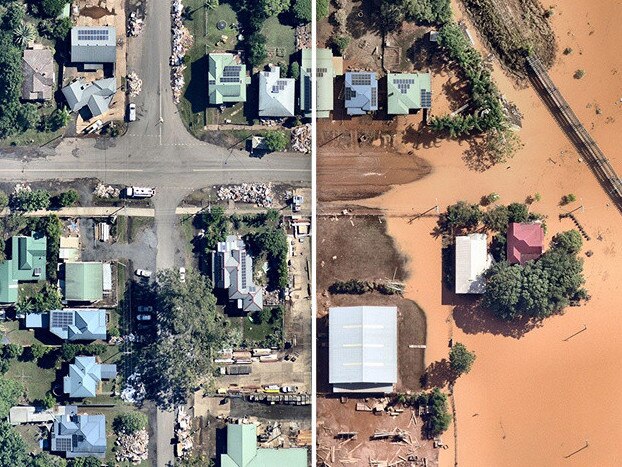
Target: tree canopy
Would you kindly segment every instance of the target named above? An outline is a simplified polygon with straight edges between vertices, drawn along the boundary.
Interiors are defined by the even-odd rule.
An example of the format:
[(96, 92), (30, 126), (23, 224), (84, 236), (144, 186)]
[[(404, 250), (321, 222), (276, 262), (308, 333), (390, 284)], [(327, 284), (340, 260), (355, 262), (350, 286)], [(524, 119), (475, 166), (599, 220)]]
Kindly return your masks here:
[[(302, 23), (310, 23), (312, 20), (312, 0), (294, 0), (294, 3), (292, 9), (297, 19)], [(319, 4), (322, 0), (317, 3)]]
[(477, 204), (470, 204), (464, 201), (460, 201), (455, 204), (448, 206), (446, 212), (442, 214), (439, 219), (439, 226), (444, 230), (454, 231), (464, 229), (472, 229), (478, 226), (478, 225), (482, 219), (482, 212)]
[(471, 352), (461, 343), (455, 343), (451, 348), (449, 355), (450, 365), (453, 372), (458, 376), (462, 374), (468, 373), (471, 369), (476, 357), (475, 353)]
[(141, 375), (146, 387), (148, 397), (165, 407), (184, 402), (192, 391), (196, 389), (212, 371), (214, 354), (228, 344), (229, 332), (223, 317), (217, 310), (211, 282), (196, 271), (187, 271), (185, 283), (180, 282), (177, 271), (165, 270), (158, 274), (156, 293), (158, 308), (159, 333), (156, 339), (144, 347), (141, 354)]
[(22, 438), (7, 421), (0, 421), (0, 466), (7, 467), (26, 467), (28, 464), (28, 460), (25, 443)]
[(269, 151), (274, 152), (283, 151), (287, 148), (288, 144), (288, 139), (286, 133), (282, 131), (268, 131), (264, 136), (264, 141)]
[(113, 428), (117, 434), (118, 433), (132, 434), (137, 432), (146, 428), (147, 422), (147, 416), (140, 412), (128, 412), (117, 415), (113, 421)]
[(209, 210), (204, 212), (201, 219), (201, 227), (205, 230), (204, 243), (206, 252), (212, 251), (216, 249), (218, 242), (224, 241), (226, 237), (228, 229), (228, 220), (223, 207), (218, 205), (211, 207)]
[(66, 467), (67, 463), (66, 460), (58, 456), (51, 455), (47, 452), (43, 451), (36, 455), (31, 458), (30, 462), (29, 467)]
[(424, 417), (427, 423), (425, 431), (427, 436), (431, 438), (438, 436), (447, 430), (451, 422), (451, 416), (449, 413), (447, 401), (447, 396), (438, 388), (434, 388), (431, 392), (418, 394), (416, 401), (419, 406), (428, 406), (431, 412), (427, 414)]
[(290, 0), (259, 0), (262, 9), (267, 16), (277, 15), (289, 9), (290, 7)]
[(38, 189), (34, 190), (22, 190), (12, 196), (11, 201), (11, 208), (19, 211), (23, 211), (27, 212), (47, 209), (50, 205), (50, 194), (45, 190)]
[(15, 405), (24, 394), (24, 386), (19, 382), (2, 377), (0, 377), (0, 419), (4, 419), (8, 416), (10, 408)]

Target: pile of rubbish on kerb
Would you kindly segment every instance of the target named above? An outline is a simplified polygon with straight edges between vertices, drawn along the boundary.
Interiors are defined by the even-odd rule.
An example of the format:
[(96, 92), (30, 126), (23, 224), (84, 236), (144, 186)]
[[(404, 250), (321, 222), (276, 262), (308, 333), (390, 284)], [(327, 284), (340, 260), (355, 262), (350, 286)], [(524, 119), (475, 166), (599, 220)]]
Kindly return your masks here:
[(144, 23), (144, 19), (138, 17), (136, 12), (131, 12), (128, 19), (128, 25), (127, 32), (128, 36), (138, 36), (142, 30)]
[(142, 86), (142, 81), (135, 72), (132, 72), (127, 75), (126, 82), (128, 92), (130, 97), (135, 97), (141, 92)]
[(136, 465), (148, 459), (148, 447), (149, 437), (147, 431), (144, 429), (131, 434), (120, 433), (115, 443), (116, 447), (115, 452), (115, 458), (117, 462), (130, 462)]
[(280, 292), (280, 290), (270, 291), (264, 290), (263, 296), (263, 300), (265, 305), (277, 305), (281, 303)]
[(175, 430), (175, 436), (177, 441), (176, 448), (176, 455), (183, 458), (188, 456), (191, 452), (193, 448), (193, 441), (191, 435), (192, 424), (190, 415), (186, 413), (183, 406), (178, 408)]
[(297, 26), (295, 32), (295, 38), (296, 50), (307, 49), (312, 48), (311, 24)]
[(274, 200), (274, 195), (272, 191), (272, 184), (250, 183), (244, 183), (240, 185), (226, 186), (219, 187), (217, 194), (219, 200), (231, 200), (244, 203), (255, 204), (260, 207), (271, 207)]
[(101, 198), (118, 198), (120, 195), (120, 189), (114, 187), (109, 185), (107, 186), (101, 183), (99, 183), (96, 187), (93, 193), (96, 197)]
[(144, 385), (140, 380), (138, 373), (134, 373), (128, 377), (125, 382), (125, 386), (120, 395), (121, 399), (126, 402), (134, 403), (138, 403), (144, 400), (146, 393)]
[(172, 89), (174, 102), (179, 103), (184, 85), (184, 81), (183, 72), (185, 68), (183, 61), (186, 53), (193, 43), (193, 38), (183, 24), (182, 15), (184, 8), (181, 0), (173, 0), (171, 13), (172, 19), (172, 53), (170, 58)]
[(306, 124), (304, 125), (300, 125), (294, 128), (291, 132), (291, 147), (294, 151), (306, 153), (311, 153), (311, 141), (312, 137), (311, 132), (311, 124)]
[(21, 192), (31, 192), (32, 190), (30, 186), (28, 185), (17, 183), (14, 188), (13, 194), (17, 194)]

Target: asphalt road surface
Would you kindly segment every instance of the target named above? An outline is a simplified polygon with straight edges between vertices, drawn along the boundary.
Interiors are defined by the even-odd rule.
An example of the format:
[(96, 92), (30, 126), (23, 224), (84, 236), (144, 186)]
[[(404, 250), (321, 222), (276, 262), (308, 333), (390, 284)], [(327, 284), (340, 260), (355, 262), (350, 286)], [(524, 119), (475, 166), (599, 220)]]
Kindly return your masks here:
[[(0, 180), (24, 182), (46, 179), (68, 180), (95, 177), (107, 184), (120, 184), (158, 187), (154, 200), (156, 231), (158, 242), (156, 265), (158, 269), (180, 266), (181, 256), (175, 250), (174, 242), (165, 240), (179, 237), (175, 208), (189, 192), (205, 186), (246, 182), (311, 182), (311, 158), (307, 155), (286, 153), (269, 155), (261, 159), (252, 158), (245, 152), (223, 148), (198, 141), (186, 131), (173, 103), (169, 78), (170, 30), (170, 1), (147, 1), (145, 28), (139, 38), (130, 38), (128, 48), (128, 71), (136, 71), (143, 82), (141, 94), (135, 100), (138, 110), (138, 120), (131, 123), (126, 134), (114, 140), (83, 138), (64, 139), (56, 148), (42, 148), (34, 150), (11, 148), (0, 150)], [(171, 412), (157, 411), (157, 467), (171, 466), (174, 460), (172, 442), (175, 415)]]

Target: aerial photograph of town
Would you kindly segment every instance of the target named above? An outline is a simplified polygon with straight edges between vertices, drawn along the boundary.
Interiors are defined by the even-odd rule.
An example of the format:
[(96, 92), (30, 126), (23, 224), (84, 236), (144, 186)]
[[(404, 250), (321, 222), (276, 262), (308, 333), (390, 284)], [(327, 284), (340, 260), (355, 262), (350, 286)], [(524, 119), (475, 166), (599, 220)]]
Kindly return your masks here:
[(0, 0), (0, 466), (26, 467), (167, 466), (308, 466), (312, 461), (312, 285), (311, 96), (304, 92), (310, 77), (300, 71), (311, 58), (312, 5), (310, 1), (126, 0)]
[(317, 16), (317, 184), (316, 431), (317, 465), (327, 467), (485, 466), (617, 466), (622, 464), (622, 399), (617, 388), (622, 383), (619, 311), (622, 305), (622, 270), (616, 243), (622, 232), (622, 160), (619, 156), (622, 137), (622, 59), (615, 45), (622, 43), (622, 5), (621, 1), (459, 0), (331, 0)]

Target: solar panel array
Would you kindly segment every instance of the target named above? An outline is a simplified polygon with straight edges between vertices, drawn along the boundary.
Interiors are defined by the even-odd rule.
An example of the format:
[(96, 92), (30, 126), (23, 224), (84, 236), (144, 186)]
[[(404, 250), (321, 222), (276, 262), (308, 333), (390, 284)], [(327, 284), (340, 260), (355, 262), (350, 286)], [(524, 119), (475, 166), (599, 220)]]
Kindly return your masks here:
[(272, 89), (272, 93), (278, 93), (286, 88), (288, 83), (286, 80), (277, 80), (276, 85), (273, 85)]
[(72, 440), (67, 438), (56, 438), (56, 450), (59, 451), (70, 451), (72, 448)]
[(352, 85), (357, 86), (370, 86), (371, 84), (371, 74), (353, 74), (351, 77), (351, 81)]
[(395, 78), (397, 79), (393, 79), (393, 83), (398, 89), (402, 94), (406, 94), (409, 90), (410, 86), (415, 84), (415, 79), (413, 78)]
[(310, 109), (311, 107), (312, 90), (311, 89), (311, 81), (310, 77), (305, 77), (304, 81), (305, 97), (305, 109)]
[(62, 328), (63, 330), (67, 330), (69, 325), (70, 326), (74, 324), (74, 313), (70, 311), (57, 311), (51, 314), (51, 323), (52, 327)]
[(431, 108), (431, 104), (432, 96), (431, 92), (422, 89), (421, 92), (421, 107), (424, 108)]
[(245, 251), (241, 251), (241, 268), (242, 272), (241, 277), (241, 288), (244, 289), (247, 287), (247, 279), (246, 270), (247, 258), (246, 253)]
[(345, 90), (345, 100), (350, 100), (356, 98), (357, 95), (356, 90), (352, 89), (353, 88), (346, 87)]
[(216, 84), (216, 80), (210, 79), (209, 81), (209, 85), (214, 85)]
[(110, 31), (107, 29), (79, 29), (77, 35), (78, 33), (78, 41), (109, 41), (109, 35)]
[(317, 68), (316, 71), (316, 77), (319, 78), (323, 77), (326, 72), (327, 74), (328, 70), (328, 69), (324, 67), (320, 68)]
[(378, 103), (377, 90), (377, 88), (372, 88), (371, 91), (371, 107), (377, 107)]
[(237, 83), (241, 81), (239, 77), (242, 66), (240, 65), (228, 65), (223, 68), (223, 73), (220, 79), (220, 83)]

